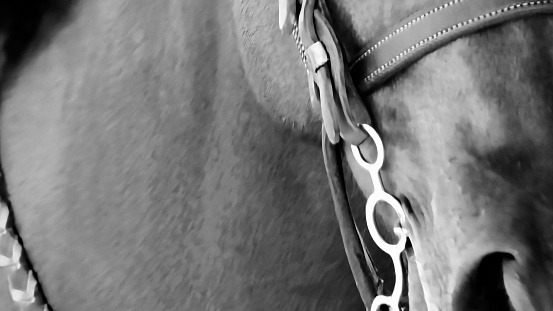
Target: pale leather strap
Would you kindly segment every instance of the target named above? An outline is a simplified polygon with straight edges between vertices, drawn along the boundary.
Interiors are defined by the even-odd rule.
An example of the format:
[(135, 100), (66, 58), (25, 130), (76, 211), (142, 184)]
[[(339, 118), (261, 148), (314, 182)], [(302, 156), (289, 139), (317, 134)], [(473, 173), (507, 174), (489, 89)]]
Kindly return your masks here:
[(350, 144), (358, 145), (365, 141), (367, 134), (357, 126), (360, 120), (368, 121), (368, 114), (361, 98), (357, 92), (347, 69), (347, 62), (343, 56), (342, 49), (329, 20), (330, 16), (324, 2), (315, 0), (304, 0), (298, 18), (298, 31), (301, 44), (306, 47), (305, 54), (307, 59), (306, 64), (308, 71), (308, 82), (310, 86), (310, 95), (313, 106), (320, 106), (324, 126), (331, 143), (338, 143), (342, 138)]
[(489, 0), (452, 0), (444, 1), (440, 5), (422, 10), (412, 15), (398, 24), (392, 30), (378, 37), (366, 46), (354, 59), (350, 64), (351, 74), (359, 90), (363, 92), (372, 91), (400, 71), (426, 55), (447, 44), (461, 37), (500, 23), (536, 14), (553, 13), (553, 1)]

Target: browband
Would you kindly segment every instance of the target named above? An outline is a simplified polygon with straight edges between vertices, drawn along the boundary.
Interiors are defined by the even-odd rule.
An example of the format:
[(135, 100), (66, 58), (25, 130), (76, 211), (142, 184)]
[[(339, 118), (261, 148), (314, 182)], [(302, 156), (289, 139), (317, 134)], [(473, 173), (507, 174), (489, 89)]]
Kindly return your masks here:
[(350, 64), (351, 75), (358, 89), (363, 92), (371, 91), (381, 85), (400, 71), (426, 55), (459, 38), (490, 26), (535, 14), (553, 13), (553, 0), (534, 1), (506, 0), (453, 0), (451, 1), (443, 1), (441, 5), (418, 11), (395, 26), (392, 31), (384, 34), (371, 41), (354, 59)]

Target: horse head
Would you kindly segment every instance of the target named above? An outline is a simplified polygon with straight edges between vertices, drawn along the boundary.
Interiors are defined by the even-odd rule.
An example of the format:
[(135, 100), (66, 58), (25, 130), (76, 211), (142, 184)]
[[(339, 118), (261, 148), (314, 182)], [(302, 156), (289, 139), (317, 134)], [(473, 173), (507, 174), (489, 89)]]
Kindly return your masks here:
[[(386, 159), (381, 172), (384, 188), (402, 201), (412, 250), (408, 250), (409, 294), (412, 310), (543, 310), (553, 309), (553, 300), (549, 289), (553, 284), (553, 252), (551, 231), (553, 195), (549, 190), (553, 184), (551, 153), (553, 149), (553, 126), (550, 120), (553, 115), (553, 97), (551, 72), (553, 59), (553, 19), (547, 15), (536, 15), (529, 18), (515, 19), (458, 39), (427, 55), (373, 91), (361, 93), (385, 146)], [(322, 117), (311, 109), (305, 71), (293, 40), (278, 31), (278, 5), (275, 1), (236, 1), (234, 13), (242, 34), (240, 44), (245, 68), (258, 99), (276, 119), (280, 119), (307, 136), (315, 136)], [(350, 0), (346, 1), (329, 0), (328, 5), (334, 29), (349, 60), (374, 37), (408, 15), (435, 1), (416, 0), (396, 2)], [(370, 175), (357, 163), (349, 147), (342, 150), (356, 182), (367, 195), (373, 192)], [(377, 208), (382, 220), (379, 228), (385, 238), (394, 239), (391, 229), (397, 221), (396, 214), (384, 205)], [(371, 147), (367, 147), (366, 154), (372, 153)]]

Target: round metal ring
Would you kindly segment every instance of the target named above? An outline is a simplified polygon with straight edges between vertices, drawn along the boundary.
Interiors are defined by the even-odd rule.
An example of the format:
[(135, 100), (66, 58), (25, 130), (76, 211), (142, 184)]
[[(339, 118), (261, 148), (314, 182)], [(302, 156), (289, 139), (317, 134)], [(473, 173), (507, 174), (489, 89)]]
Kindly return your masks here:
[(375, 298), (372, 303), (371, 307), (371, 311), (379, 311), (381, 306), (385, 305), (388, 306), (390, 311), (400, 311), (398, 307), (390, 296), (381, 296), (383, 295), (375, 297)]
[(366, 124), (361, 124), (362, 129), (366, 131), (373, 141), (376, 147), (377, 151), (377, 157), (374, 163), (370, 163), (365, 160), (362, 156), (359, 147), (353, 145), (351, 146), (354, 157), (359, 164), (365, 169), (372, 173), (377, 173), (381, 168), (383, 164), (384, 160), (384, 148), (383, 143), (380, 137), (374, 128)]
[(367, 226), (371, 236), (379, 248), (391, 256), (395, 256), (400, 254), (404, 250), (407, 238), (406, 234), (402, 232), (399, 236), (399, 241), (395, 244), (390, 244), (384, 240), (378, 231), (374, 215), (375, 215), (375, 211), (376, 205), (379, 201), (383, 201), (389, 204), (397, 214), (401, 224), (405, 224), (405, 214), (399, 202), (394, 197), (387, 193), (382, 191), (380, 192), (376, 192), (370, 195), (366, 204), (366, 216)]

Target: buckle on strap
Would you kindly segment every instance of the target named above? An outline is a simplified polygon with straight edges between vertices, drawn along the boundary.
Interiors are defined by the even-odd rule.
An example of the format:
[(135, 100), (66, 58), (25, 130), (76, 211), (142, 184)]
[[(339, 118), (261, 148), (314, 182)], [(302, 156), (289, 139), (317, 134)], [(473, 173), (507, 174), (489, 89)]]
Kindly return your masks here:
[(307, 61), (308, 71), (317, 73), (317, 71), (329, 61), (328, 55), (325, 49), (323, 44), (319, 41), (318, 41), (313, 44), (306, 50)]
[(346, 71), (347, 63), (343, 56), (340, 46), (327, 17), (328, 12), (323, 2), (315, 0), (304, 0), (302, 4), (298, 19), (298, 30), (293, 32), (301, 52), (304, 52), (304, 61), (307, 68), (310, 97), (314, 110), (321, 112), (324, 126), (330, 141), (334, 144), (338, 143), (341, 138), (353, 145), (358, 145), (367, 138), (367, 134), (357, 126), (357, 122), (353, 118), (353, 114), (350, 107), (353, 103), (357, 107), (356, 112), (368, 116), (363, 103), (356, 91), (348, 71)]
[(334, 100), (332, 80), (327, 64), (329, 59), (323, 44), (319, 40), (308, 47), (306, 51), (307, 65), (309, 74), (309, 78), (308, 82), (312, 85), (310, 94), (312, 105), (318, 106), (321, 112), (325, 129), (330, 141), (334, 144), (338, 143), (340, 139), (340, 125), (337, 117), (340, 113)]

